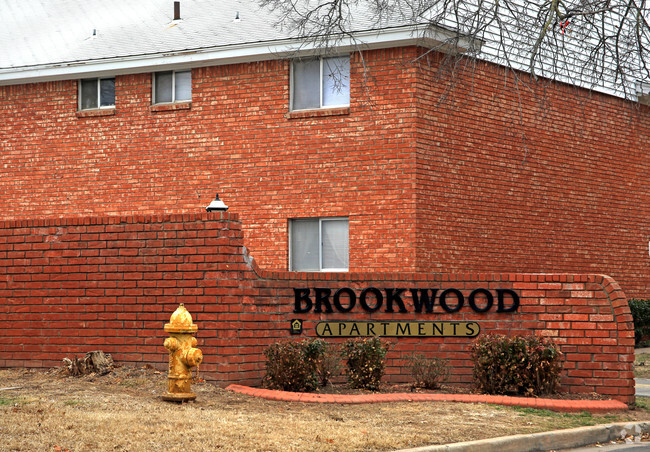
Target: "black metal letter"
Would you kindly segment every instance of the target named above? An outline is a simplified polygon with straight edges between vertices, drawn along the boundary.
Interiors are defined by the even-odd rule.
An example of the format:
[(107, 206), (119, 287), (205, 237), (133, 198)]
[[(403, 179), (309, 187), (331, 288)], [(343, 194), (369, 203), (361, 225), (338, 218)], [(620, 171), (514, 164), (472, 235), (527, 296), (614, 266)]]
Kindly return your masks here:
[[(294, 313), (305, 313), (310, 311), (312, 307), (312, 302), (309, 297), (310, 291), (308, 288), (298, 289), (294, 288)], [(305, 303), (305, 307), (302, 306), (302, 301), (306, 302)]]
[(399, 306), (399, 313), (406, 313), (408, 312), (401, 298), (401, 294), (406, 290), (404, 289), (398, 289), (388, 288), (385, 289), (386, 293), (386, 307), (385, 311), (390, 313), (394, 312), (393, 307), (393, 301)]
[(333, 310), (329, 301), (329, 297), (331, 293), (331, 289), (327, 288), (315, 288), (315, 302), (314, 313), (322, 313), (321, 306), (325, 304), (325, 313), (333, 313)]
[[(470, 306), (474, 311), (478, 313), (482, 313), (486, 312), (490, 310), (493, 304), (493, 296), (491, 292), (484, 288), (476, 289), (470, 293), (468, 302)], [(476, 305), (475, 298), (476, 294), (480, 294), (480, 293), (484, 294), (487, 300), (486, 305), (482, 308)]]
[[(360, 303), (363, 309), (368, 312), (375, 312), (380, 309), (383, 303), (383, 296), (380, 290), (374, 287), (370, 287), (365, 289), (361, 292), (360, 299)], [(369, 306), (366, 301), (366, 296), (368, 292), (372, 292), (376, 298), (376, 304), (373, 308)]]
[[(519, 307), (520, 301), (518, 294), (512, 290), (508, 289), (497, 289), (498, 299), (498, 304), (497, 313), (509, 312), (513, 312), (517, 311), (518, 307)], [(508, 307), (505, 307), (504, 302), (504, 295), (507, 294), (511, 296), (513, 301), (512, 305)]]
[[(356, 295), (354, 291), (350, 288), (343, 287), (337, 290), (334, 295), (333, 300), (334, 307), (340, 312), (350, 312), (356, 304)], [(345, 308), (341, 305), (340, 300), (340, 295), (343, 293), (348, 294), (349, 300), (349, 305)]]
[[(420, 289), (421, 297), (418, 296), (418, 289), (410, 289), (412, 296), (414, 307), (415, 312), (421, 313), (424, 304), (426, 313), (432, 313), (434, 304), (435, 298), (439, 289)], [(429, 298), (429, 290), (432, 290), (432, 294), (431, 298)]]
[[(439, 301), (441, 306), (446, 312), (451, 313), (457, 312), (463, 307), (464, 301), (464, 297), (462, 293), (457, 289), (451, 288), (443, 291), (440, 296)], [(451, 309), (446, 302), (446, 297), (448, 293), (453, 293), (457, 298), (458, 302), (456, 306)]]

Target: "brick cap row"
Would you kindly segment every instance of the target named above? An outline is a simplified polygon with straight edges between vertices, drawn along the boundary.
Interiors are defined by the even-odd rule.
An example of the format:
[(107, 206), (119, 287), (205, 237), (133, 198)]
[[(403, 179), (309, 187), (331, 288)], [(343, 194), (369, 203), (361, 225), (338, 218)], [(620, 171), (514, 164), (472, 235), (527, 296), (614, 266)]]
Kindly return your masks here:
[(0, 228), (16, 228), (37, 227), (60, 226), (98, 225), (107, 224), (124, 224), (153, 223), (197, 221), (208, 221), (221, 220), (233, 222), (240, 222), (239, 214), (232, 212), (191, 212), (187, 213), (170, 213), (154, 214), (132, 215), (113, 215), (68, 217), (12, 220), (6, 220), (0, 221)]

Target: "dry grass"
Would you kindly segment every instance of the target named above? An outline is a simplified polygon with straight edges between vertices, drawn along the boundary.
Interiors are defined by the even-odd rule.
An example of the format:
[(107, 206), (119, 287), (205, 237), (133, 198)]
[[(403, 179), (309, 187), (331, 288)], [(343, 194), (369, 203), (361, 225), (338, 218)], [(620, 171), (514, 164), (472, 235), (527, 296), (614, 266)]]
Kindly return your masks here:
[(644, 353), (635, 355), (635, 360), (634, 367), (635, 373), (635, 377), (640, 378), (650, 378), (650, 354)]
[(165, 375), (152, 369), (123, 367), (104, 377), (65, 377), (51, 371), (0, 370), (0, 389), (18, 385), (20, 389), (0, 390), (0, 451), (51, 451), (55, 450), (86, 451), (202, 451), (210, 450), (285, 451), (301, 450), (320, 451), (389, 450), (433, 444), (439, 444), (633, 419), (650, 419), (647, 411), (639, 410), (613, 416), (569, 415), (475, 404), (443, 403), (403, 403), (360, 405), (318, 405), (267, 401), (229, 392), (207, 383), (193, 385), (198, 397), (196, 402), (180, 405), (163, 402), (159, 397), (165, 388)]

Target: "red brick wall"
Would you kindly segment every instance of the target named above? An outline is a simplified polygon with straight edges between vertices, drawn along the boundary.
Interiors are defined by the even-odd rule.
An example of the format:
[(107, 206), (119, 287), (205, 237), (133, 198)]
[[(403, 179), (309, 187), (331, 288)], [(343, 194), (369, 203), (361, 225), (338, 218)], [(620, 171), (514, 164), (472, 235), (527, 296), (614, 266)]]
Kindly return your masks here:
[(0, 219), (16, 219), (113, 214), (197, 213), (203, 211), (217, 193), (230, 207), (245, 216), (247, 242), (263, 267), (288, 269), (288, 218), (330, 216), (350, 216), (350, 270), (414, 269), (414, 162), (411, 119), (415, 112), (410, 84), (413, 69), (404, 70), (402, 62), (414, 49), (392, 49), (365, 53), (363, 62), (372, 75), (365, 85), (359, 55), (352, 56), (351, 106), (341, 115), (288, 119), (290, 63), (286, 60), (193, 69), (191, 109), (151, 111), (151, 74), (116, 76), (116, 114), (108, 116), (77, 117), (77, 81), (0, 87), (0, 200)]
[[(492, 273), (354, 273), (328, 274), (261, 271), (245, 250), (241, 224), (236, 214), (202, 214), (26, 220), (0, 222), (0, 359), (0, 367), (47, 367), (60, 365), (63, 358), (98, 349), (111, 353), (117, 361), (136, 364), (151, 363), (163, 370), (166, 362), (163, 325), (180, 302), (185, 304), (200, 329), (197, 336), (205, 358), (201, 368), (202, 374), (221, 383), (259, 384), (264, 373), (263, 349), (272, 342), (289, 339), (289, 323), (294, 317), (305, 320), (303, 337), (313, 337), (315, 322), (325, 320), (447, 320), (478, 321), (482, 333), (522, 334), (535, 333), (551, 337), (560, 344), (566, 358), (562, 386), (571, 392), (597, 392), (628, 402), (633, 401), (633, 327), (625, 295), (611, 278), (599, 275)], [(466, 305), (455, 314), (443, 313), (437, 304), (432, 313), (387, 313), (382, 310), (370, 314), (356, 308), (347, 314), (294, 314), (294, 288), (330, 288), (351, 287), (358, 293), (365, 288), (457, 288), (465, 295), (477, 288), (515, 290), (522, 302), (517, 313), (475, 313)], [(404, 361), (416, 351), (450, 360), (453, 383), (471, 383), (470, 338), (390, 338), (394, 345), (388, 355), (387, 379), (398, 383), (410, 380)], [(407, 294), (403, 301), (410, 306)]]
[(438, 72), (438, 60), (416, 59), (419, 50), (413, 47), (364, 52), (364, 61), (353, 55), (350, 112), (332, 116), (289, 118), (289, 62), (284, 60), (193, 69), (192, 108), (172, 111), (151, 111), (151, 74), (117, 76), (115, 115), (78, 118), (76, 80), (0, 88), (0, 219), (20, 219), (115, 214), (199, 213), (216, 194), (242, 216), (247, 244), (263, 269), (288, 269), (288, 219), (300, 217), (350, 216), (350, 271), (401, 271), (575, 273), (604, 273), (616, 278), (629, 297), (650, 298), (650, 187), (649, 183), (650, 108), (631, 105), (618, 99), (543, 81), (514, 84), (511, 73), (492, 65), (476, 63), (470, 71), (459, 69), (450, 77)]
[(453, 73), (440, 66), (439, 58), (430, 57), (421, 60), (418, 67), (417, 200), (417, 269), (439, 271), (511, 271), (537, 273), (605, 273), (615, 278), (629, 297), (650, 298), (650, 261), (648, 245), (650, 236), (650, 108), (608, 96), (545, 80), (534, 81), (526, 75), (486, 63), (466, 62), (469, 66), (458, 65)]

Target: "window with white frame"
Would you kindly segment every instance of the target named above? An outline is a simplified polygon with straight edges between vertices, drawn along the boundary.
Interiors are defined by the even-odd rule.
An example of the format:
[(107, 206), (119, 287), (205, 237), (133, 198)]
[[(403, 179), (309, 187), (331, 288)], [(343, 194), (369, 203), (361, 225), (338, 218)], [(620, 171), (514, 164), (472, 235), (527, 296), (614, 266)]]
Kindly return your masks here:
[(325, 218), (291, 219), (289, 225), (289, 249), (290, 261), (289, 266), (291, 271), (348, 271), (349, 263), (349, 218)]
[(182, 101), (187, 101), (191, 100), (191, 70), (184, 71), (167, 71), (154, 73), (153, 94), (154, 104), (165, 103), (170, 103)]
[(82, 79), (79, 84), (79, 110), (103, 108), (114, 108), (115, 104), (115, 77), (110, 78), (104, 78)]
[(291, 91), (292, 95), (291, 110), (315, 109), (329, 107), (349, 106), (350, 100), (350, 60), (349, 56), (338, 57), (297, 60), (292, 63), (292, 76)]

